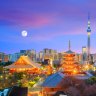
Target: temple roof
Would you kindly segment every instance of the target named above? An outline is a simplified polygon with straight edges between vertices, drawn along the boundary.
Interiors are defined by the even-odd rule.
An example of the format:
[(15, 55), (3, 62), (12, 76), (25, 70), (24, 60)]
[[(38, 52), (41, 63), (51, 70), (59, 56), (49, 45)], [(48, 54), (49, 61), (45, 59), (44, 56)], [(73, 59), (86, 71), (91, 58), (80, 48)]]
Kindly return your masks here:
[(5, 67), (6, 68), (10, 69), (11, 68), (33, 68), (31, 67), (36, 68), (40, 68), (41, 67), (40, 64), (38, 64), (34, 62), (27, 56), (21, 56), (17, 61), (10, 65)]
[(50, 76), (48, 76), (45, 80), (42, 85), (44, 87), (54, 87), (58, 86), (63, 79), (64, 78), (64, 74), (60, 72), (56, 72), (58, 73), (53, 74)]
[(56, 72), (58, 73), (52, 74), (52, 75), (47, 77), (43, 83), (42, 86), (45, 87), (55, 88), (59, 86), (63, 86), (62, 85), (64, 81), (63, 81), (66, 75), (67, 76), (73, 76), (78, 79), (83, 80), (85, 80), (91, 77), (92, 75), (88, 72), (87, 72), (84, 74), (71, 75), (67, 75), (60, 72)]
[(69, 50), (64, 53), (73, 54), (74, 52), (73, 51)]

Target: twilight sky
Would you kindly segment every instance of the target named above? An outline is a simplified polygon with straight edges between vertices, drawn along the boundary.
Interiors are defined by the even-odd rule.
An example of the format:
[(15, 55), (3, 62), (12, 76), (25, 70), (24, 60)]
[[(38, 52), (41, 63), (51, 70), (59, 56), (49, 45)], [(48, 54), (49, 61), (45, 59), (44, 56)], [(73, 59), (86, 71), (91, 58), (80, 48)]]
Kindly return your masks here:
[[(87, 31), (86, 33), (87, 27), (87, 18), (88, 12), (90, 12), (91, 18), (91, 27), (92, 31), (91, 36), (91, 51), (92, 53), (96, 53), (96, 0), (0, 0), (0, 52), (11, 53), (17, 52), (21, 49), (35, 49), (38, 51), (39, 51), (45, 48), (50, 48), (55, 49), (59, 51), (66, 51), (68, 48), (68, 42), (70, 39), (71, 43), (71, 49), (76, 52), (82, 52), (82, 46), (86, 46), (87, 44)], [(28, 36), (26, 37), (22, 37), (21, 34), (22, 30), (27, 30), (28, 32)]]

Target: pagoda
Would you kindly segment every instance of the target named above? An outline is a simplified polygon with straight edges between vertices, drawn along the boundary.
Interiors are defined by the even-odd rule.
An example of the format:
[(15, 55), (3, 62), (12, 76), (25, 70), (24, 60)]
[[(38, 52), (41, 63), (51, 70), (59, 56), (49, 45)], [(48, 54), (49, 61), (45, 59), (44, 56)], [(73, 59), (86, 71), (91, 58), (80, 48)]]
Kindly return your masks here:
[(75, 56), (75, 52), (72, 52), (70, 48), (70, 40), (69, 43), (69, 50), (65, 52), (64, 53), (62, 63), (63, 72), (66, 74), (75, 74), (79, 73), (80, 69), (80, 65), (79, 65), (77, 61), (76, 63)]

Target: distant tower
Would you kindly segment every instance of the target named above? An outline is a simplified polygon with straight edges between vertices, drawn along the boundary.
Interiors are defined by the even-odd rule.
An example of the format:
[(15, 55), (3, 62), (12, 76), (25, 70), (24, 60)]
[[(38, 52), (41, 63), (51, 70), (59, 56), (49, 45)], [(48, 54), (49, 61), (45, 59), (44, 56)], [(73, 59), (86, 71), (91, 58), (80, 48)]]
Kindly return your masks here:
[(87, 49), (84, 45), (82, 48), (82, 58), (83, 64), (88, 63), (86, 62), (87, 60)]
[(69, 42), (69, 51), (71, 47), (70, 39)]
[(88, 53), (87, 52), (88, 55), (88, 63), (90, 60), (90, 37), (91, 33), (90, 22), (90, 14), (88, 12), (88, 28), (87, 28), (88, 40), (87, 45), (88, 43), (87, 47), (88, 51), (87, 49)]

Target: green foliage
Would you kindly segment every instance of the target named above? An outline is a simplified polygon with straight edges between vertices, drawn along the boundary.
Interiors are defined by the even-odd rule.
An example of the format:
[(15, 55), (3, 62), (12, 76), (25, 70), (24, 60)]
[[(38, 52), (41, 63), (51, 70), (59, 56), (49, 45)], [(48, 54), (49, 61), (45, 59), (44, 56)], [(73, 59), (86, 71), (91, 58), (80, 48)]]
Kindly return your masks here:
[(38, 83), (35, 81), (28, 81), (24, 79), (20, 80), (18, 80), (17, 85), (20, 87), (27, 87), (32, 88), (34, 84)]
[(0, 65), (0, 74), (3, 74), (3, 70), (4, 70), (2, 65), (1, 67)]
[(23, 80), (18, 80), (17, 83), (19, 87), (28, 87), (28, 81), (25, 79), (21, 79)]
[(34, 80), (35, 81), (37, 82), (40, 78), (39, 76), (37, 77), (35, 77)]
[(96, 77), (94, 76), (86, 80), (86, 83), (92, 85), (96, 83)]
[(7, 66), (12, 64), (14, 62), (9, 61), (7, 62), (5, 62), (4, 66)]
[(0, 62), (0, 66), (7, 66), (12, 64), (14, 62), (9, 61), (7, 62)]
[(3, 77), (4, 76), (0, 75), (0, 80), (3, 80)]
[(14, 79), (15, 78), (18, 80), (20, 80), (26, 77), (26, 74), (23, 72), (21, 72), (17, 73), (17, 72), (12, 75), (14, 75)]
[(39, 76), (35, 77), (32, 81), (29, 81), (28, 85), (29, 87), (33, 87), (33, 85), (37, 83), (39, 81), (40, 77)]
[[(2, 85), (2, 88), (10, 87), (14, 85), (17, 85), (21, 87), (33, 87), (33, 85), (37, 83), (40, 79), (40, 76), (30, 76), (26, 73), (24, 72), (20, 72), (18, 73), (16, 72), (12, 74), (8, 74), (4, 75), (5, 77), (5, 82), (4, 79), (2, 76), (4, 74), (0, 75), (1, 76), (0, 79), (0, 88)], [(7, 76), (7, 80), (6, 78)], [(4, 86), (4, 84), (5, 84), (5, 85)]]
[(23, 87), (28, 87), (28, 79), (27, 81), (28, 77), (27, 79), (27, 74), (23, 72), (19, 72), (18, 74), (17, 72), (13, 74), (13, 76), (16, 81), (18, 86)]
[(12, 80), (12, 75), (8, 75), (8, 80)]
[(21, 80), (18, 80), (17, 83), (20, 88), (22, 85), (22, 84)]
[(0, 62), (0, 66), (3, 66), (5, 64), (2, 62)]
[(36, 81), (29, 81), (28, 85), (29, 87), (33, 87), (34, 84), (36, 84)]

